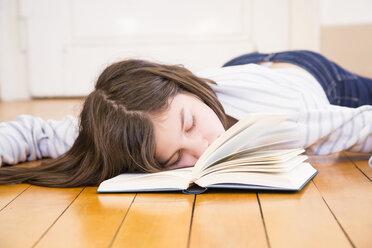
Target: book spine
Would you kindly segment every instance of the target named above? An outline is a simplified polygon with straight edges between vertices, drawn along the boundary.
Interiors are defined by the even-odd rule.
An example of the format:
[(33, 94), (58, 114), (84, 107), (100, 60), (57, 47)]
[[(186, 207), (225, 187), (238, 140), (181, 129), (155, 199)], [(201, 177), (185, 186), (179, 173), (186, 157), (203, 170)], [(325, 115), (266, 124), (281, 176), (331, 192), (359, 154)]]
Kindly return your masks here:
[(202, 187), (194, 183), (191, 185), (186, 189), (182, 191), (182, 192), (186, 194), (190, 194), (194, 195), (196, 194), (200, 194), (206, 191), (208, 189), (203, 187)]

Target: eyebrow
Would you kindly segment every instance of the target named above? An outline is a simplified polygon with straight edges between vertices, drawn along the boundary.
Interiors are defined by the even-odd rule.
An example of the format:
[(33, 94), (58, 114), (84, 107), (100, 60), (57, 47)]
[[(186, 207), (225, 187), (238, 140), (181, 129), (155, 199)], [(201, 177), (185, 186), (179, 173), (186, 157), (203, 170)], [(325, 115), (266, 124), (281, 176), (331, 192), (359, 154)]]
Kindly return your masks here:
[[(181, 132), (183, 131), (184, 127), (184, 108), (183, 106), (180, 112), (181, 126)], [(177, 151), (171, 155), (166, 161), (161, 164), (166, 165), (169, 163), (169, 162), (174, 156), (177, 152)]]

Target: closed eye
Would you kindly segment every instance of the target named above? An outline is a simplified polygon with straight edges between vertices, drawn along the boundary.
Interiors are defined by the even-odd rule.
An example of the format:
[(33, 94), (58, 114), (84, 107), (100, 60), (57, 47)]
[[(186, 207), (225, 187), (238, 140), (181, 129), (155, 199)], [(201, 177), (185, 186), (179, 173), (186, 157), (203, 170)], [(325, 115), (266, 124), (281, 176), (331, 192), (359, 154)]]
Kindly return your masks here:
[(191, 124), (190, 128), (187, 129), (186, 132), (191, 132), (194, 128), (196, 125), (195, 117), (193, 115), (192, 118), (192, 126)]
[[(169, 165), (168, 167), (176, 166), (180, 161), (182, 157), (182, 152), (180, 149), (177, 153), (177, 157), (176, 161)], [(192, 124), (186, 131), (186, 133), (188, 133), (192, 131), (195, 128), (196, 124), (195, 117), (193, 114), (192, 119)]]
[(177, 157), (176, 161), (175, 161), (171, 164), (166, 167), (171, 167), (177, 165), (177, 163), (179, 163), (182, 157), (182, 151), (178, 151), (177, 153)]
[[(177, 165), (180, 161), (182, 157), (182, 152), (180, 149), (177, 153), (177, 157), (176, 161), (166, 167), (172, 167)], [(192, 116), (192, 125), (186, 130), (186, 134), (187, 133), (191, 132), (195, 127), (196, 125), (195, 117), (193, 116)]]

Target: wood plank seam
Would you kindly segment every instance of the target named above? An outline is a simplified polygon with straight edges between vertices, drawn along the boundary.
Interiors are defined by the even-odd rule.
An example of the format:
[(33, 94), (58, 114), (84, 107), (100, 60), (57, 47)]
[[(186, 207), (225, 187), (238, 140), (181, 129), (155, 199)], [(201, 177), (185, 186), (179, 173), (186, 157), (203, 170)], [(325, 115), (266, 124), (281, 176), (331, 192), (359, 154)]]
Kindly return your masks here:
[(11, 200), (2, 208), (1, 207), (0, 212), (4, 209), (11, 203), (20, 196), (20, 195), (31, 187), (31, 185), (30, 185), (27, 187), (21, 192), (17, 195)]
[(197, 195), (194, 195), (194, 199), (191, 213), (191, 217), (189, 231), (187, 243), (187, 246), (185, 247), (189, 248), (190, 246), (191, 235), (193, 220), (194, 216), (194, 212), (195, 208), (196, 200)]
[(62, 212), (53, 222), (47, 229), (40, 237), (35, 243), (32, 247), (33, 248), (37, 245), (48, 232), (54, 225), (62, 216), (67, 210), (75, 201), (80, 195), (84, 190), (86, 188), (84, 187), (76, 196)]
[(259, 206), (260, 212), (263, 224), (265, 232), (265, 234), (267, 242), (269, 248), (271, 248), (270, 242), (268, 234), (266, 225), (265, 220), (263, 214), (262, 208), (258, 194), (257, 192), (256, 194), (257, 199)]
[(359, 167), (357, 163), (356, 163), (345, 153), (342, 154), (347, 157), (350, 162), (353, 163), (354, 166), (365, 176), (368, 180), (372, 182), (371, 178), (363, 172), (363, 170)]
[(343, 227), (342, 224), (341, 224), (332, 210), (323, 196), (318, 188), (316, 184), (312, 179), (311, 181), (315, 186), (322, 198), (327, 207), (334, 218), (338, 224), (344, 234), (350, 243), (353, 248), (355, 248), (356, 247), (349, 236), (346, 231)]
[(137, 196), (137, 195), (136, 193), (132, 200), (124, 216), (115, 233), (114, 234), (114, 235), (108, 247), (109, 248), (111, 248), (119, 232), (131, 208), (133, 203)]

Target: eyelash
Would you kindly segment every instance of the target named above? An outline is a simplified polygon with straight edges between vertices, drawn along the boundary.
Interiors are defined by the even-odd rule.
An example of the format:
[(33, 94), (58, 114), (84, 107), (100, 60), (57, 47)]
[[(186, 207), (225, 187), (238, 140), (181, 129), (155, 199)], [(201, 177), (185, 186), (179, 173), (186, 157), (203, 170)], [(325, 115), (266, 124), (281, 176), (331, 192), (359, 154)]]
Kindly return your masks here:
[[(173, 166), (177, 164), (181, 159), (182, 155), (182, 151), (178, 151), (178, 155), (176, 161), (174, 162), (170, 165), (168, 166)], [(188, 132), (192, 131), (192, 130), (196, 125), (195, 117), (193, 115), (192, 118), (192, 126), (187, 130), (185, 131)]]
[(196, 125), (195, 121), (195, 117), (193, 115), (192, 118), (192, 126), (187, 130), (186, 131), (186, 132), (190, 132), (195, 126)]
[(171, 166), (173, 166), (177, 164), (181, 159), (182, 155), (182, 151), (178, 151), (178, 153), (177, 160), (170, 165)]

